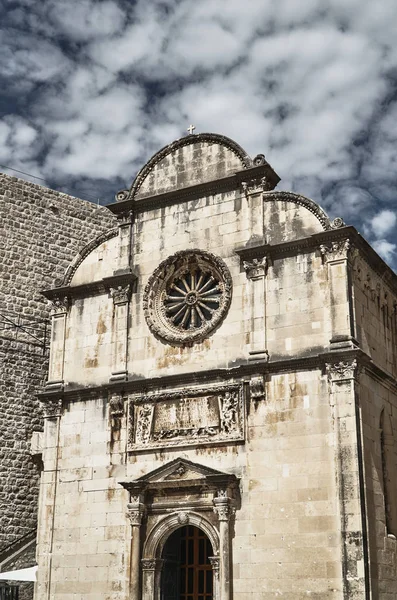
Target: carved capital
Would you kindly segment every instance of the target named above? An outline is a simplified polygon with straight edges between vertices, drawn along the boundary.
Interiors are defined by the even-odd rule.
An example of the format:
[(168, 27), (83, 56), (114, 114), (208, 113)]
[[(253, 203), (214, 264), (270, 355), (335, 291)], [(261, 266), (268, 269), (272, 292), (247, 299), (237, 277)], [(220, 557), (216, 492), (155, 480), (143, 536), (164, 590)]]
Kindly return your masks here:
[(62, 314), (67, 312), (71, 304), (70, 299), (66, 296), (60, 296), (52, 299), (51, 304), (51, 314), (54, 315)]
[(352, 379), (358, 374), (358, 364), (356, 359), (348, 361), (342, 361), (334, 363), (326, 363), (326, 370), (329, 382), (333, 383), (337, 383)]
[(345, 239), (332, 242), (330, 246), (320, 245), (320, 251), (324, 261), (330, 262), (332, 261), (346, 259), (346, 260), (350, 258), (352, 247), (350, 240), (347, 238)]
[(129, 519), (132, 526), (140, 526), (145, 512), (145, 507), (142, 503), (135, 504), (137, 503), (129, 503), (127, 506), (127, 516)]
[(114, 305), (123, 304), (128, 303), (130, 299), (131, 293), (131, 285), (129, 284), (125, 286), (119, 286), (116, 288), (110, 288), (110, 293), (113, 300)]
[(208, 557), (211, 564), (213, 573), (216, 580), (219, 580), (220, 562), (220, 558), (218, 557)]
[(267, 271), (267, 256), (259, 259), (255, 258), (250, 261), (243, 261), (243, 266), (246, 273), (248, 279), (255, 280), (259, 279), (265, 276)]
[(162, 567), (165, 560), (161, 559), (151, 558), (153, 559), (141, 559), (142, 570), (145, 571), (150, 571), (161, 570)]
[(47, 398), (44, 402), (42, 402), (44, 410), (44, 418), (49, 419), (60, 417), (62, 412), (63, 401), (62, 398), (58, 398), (50, 399)]
[(229, 521), (232, 512), (230, 504), (230, 499), (226, 496), (222, 496), (220, 497), (214, 498), (213, 502), (214, 504), (214, 511), (218, 516), (219, 521)]
[(264, 376), (251, 377), (249, 384), (250, 394), (251, 399), (255, 401), (263, 401), (266, 399), (266, 395), (264, 381)]

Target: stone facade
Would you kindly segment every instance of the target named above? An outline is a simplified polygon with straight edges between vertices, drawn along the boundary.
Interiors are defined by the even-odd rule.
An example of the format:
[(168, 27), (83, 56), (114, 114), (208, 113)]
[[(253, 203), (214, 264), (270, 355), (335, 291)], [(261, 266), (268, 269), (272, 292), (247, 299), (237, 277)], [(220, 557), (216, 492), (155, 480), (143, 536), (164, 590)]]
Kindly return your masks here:
[(34, 544), (26, 550), (24, 541), (34, 542), (37, 523), (37, 507), (41, 462), (37, 449), (33, 448), (38, 439), (43, 427), (42, 411), (37, 396), (47, 377), (50, 334), (49, 303), (40, 293), (42, 289), (54, 286), (82, 245), (89, 239), (108, 229), (116, 219), (106, 209), (97, 207), (89, 203), (0, 173), (0, 210), (2, 229), (0, 244), (0, 364), (0, 567), (3, 571), (19, 566), (29, 566), (34, 558)]
[[(64, 280), (44, 293), (54, 304), (49, 378), (41, 394), (45, 412), (39, 521), (37, 600), (125, 599), (136, 600), (183, 598), (183, 568), (191, 568), (193, 588), (197, 573), (205, 572), (214, 590), (206, 597), (218, 600), (288, 599), (389, 600), (395, 597), (396, 455), (396, 277), (358, 233), (339, 218), (332, 221), (316, 203), (297, 194), (273, 190), (280, 179), (261, 154), (251, 160), (235, 142), (213, 134), (190, 135), (164, 148), (143, 167), (129, 190), (117, 193), (117, 202), (109, 207), (120, 223), (83, 248), (65, 272)], [(177, 536), (193, 539), (198, 529), (213, 554), (184, 564)], [(196, 587), (191, 600), (199, 597)]]

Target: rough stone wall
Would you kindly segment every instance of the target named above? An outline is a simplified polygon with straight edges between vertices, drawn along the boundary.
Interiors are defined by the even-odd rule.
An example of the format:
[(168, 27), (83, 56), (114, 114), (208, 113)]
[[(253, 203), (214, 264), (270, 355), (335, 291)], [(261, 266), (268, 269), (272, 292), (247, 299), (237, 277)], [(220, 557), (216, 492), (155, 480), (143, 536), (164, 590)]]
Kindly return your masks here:
[(53, 287), (57, 279), (62, 278), (66, 267), (76, 253), (90, 240), (100, 233), (112, 227), (115, 219), (106, 208), (96, 206), (85, 201), (0, 173), (0, 216), (2, 227), (0, 246), (0, 448), (0, 551), (36, 526), (38, 484), (39, 472), (30, 455), (30, 440), (32, 431), (42, 427), (40, 407), (35, 395), (42, 389), (48, 366), (48, 350), (43, 354), (40, 344), (20, 330), (16, 339), (16, 330), (5, 325), (5, 316), (13, 322), (19, 318), (25, 327), (31, 327), (30, 331), (37, 334), (37, 326), (33, 321), (47, 319), (49, 315), (48, 303), (39, 292), (43, 289)]

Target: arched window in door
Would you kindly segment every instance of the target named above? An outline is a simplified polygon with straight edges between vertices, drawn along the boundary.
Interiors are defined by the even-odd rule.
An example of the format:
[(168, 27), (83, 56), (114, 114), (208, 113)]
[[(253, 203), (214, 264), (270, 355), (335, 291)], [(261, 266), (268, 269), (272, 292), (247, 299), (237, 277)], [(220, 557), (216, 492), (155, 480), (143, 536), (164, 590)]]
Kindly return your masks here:
[(213, 553), (211, 542), (203, 531), (197, 527), (189, 525), (176, 529), (169, 537), (163, 548), (162, 557), (164, 561), (161, 578), (161, 600), (213, 600), (213, 572), (210, 559)]
[(397, 536), (397, 503), (396, 468), (395, 443), (390, 416), (386, 414), (384, 408), (381, 413), (380, 422), (380, 439), (382, 467), (382, 482), (384, 501), (386, 525), (387, 533)]

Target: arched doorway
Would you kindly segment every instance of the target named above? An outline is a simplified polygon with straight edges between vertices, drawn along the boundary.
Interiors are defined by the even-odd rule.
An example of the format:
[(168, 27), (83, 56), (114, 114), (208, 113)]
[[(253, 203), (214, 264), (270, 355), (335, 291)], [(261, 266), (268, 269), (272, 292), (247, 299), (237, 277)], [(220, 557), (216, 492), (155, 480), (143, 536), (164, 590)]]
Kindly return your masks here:
[(196, 526), (188, 525), (179, 528), (170, 535), (163, 548), (162, 557), (164, 561), (161, 578), (161, 600), (213, 600), (213, 572), (210, 559), (213, 555), (213, 549), (210, 541), (204, 532)]

